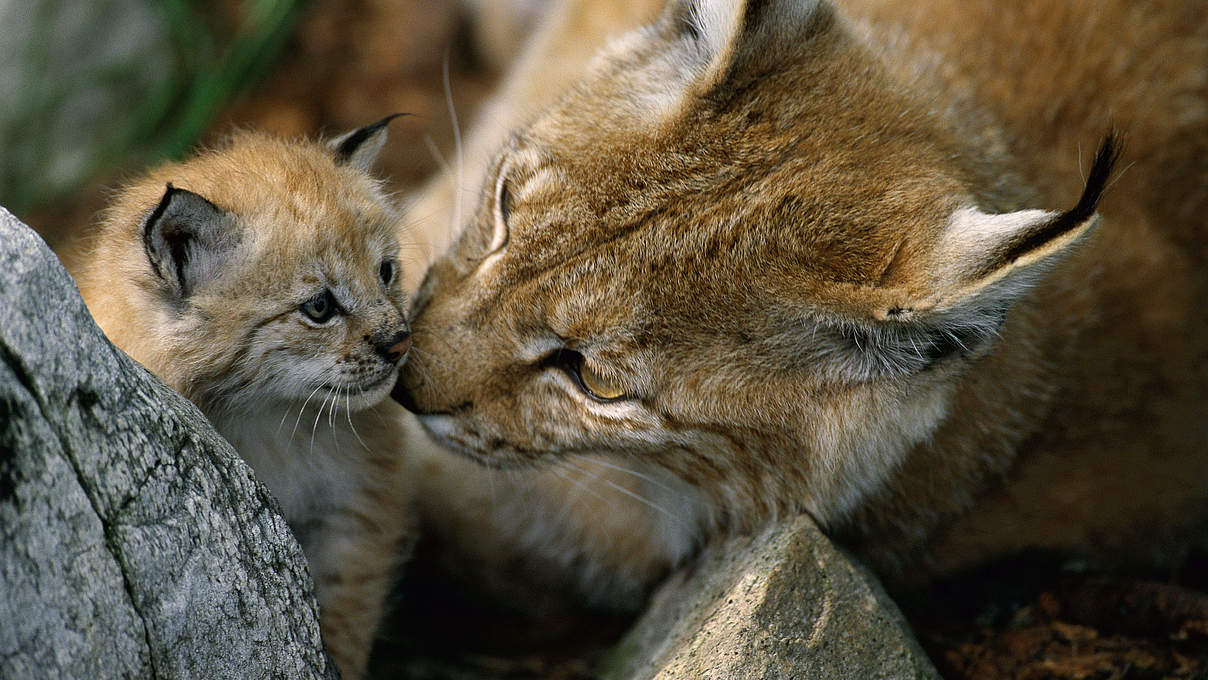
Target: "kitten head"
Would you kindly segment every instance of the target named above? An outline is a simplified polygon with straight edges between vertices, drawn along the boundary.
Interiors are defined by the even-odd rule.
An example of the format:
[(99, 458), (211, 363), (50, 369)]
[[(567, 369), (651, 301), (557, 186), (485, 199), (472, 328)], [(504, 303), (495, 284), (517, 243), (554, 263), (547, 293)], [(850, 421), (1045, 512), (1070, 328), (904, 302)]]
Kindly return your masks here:
[(493, 163), (480, 208), (451, 252), (436, 263), (416, 298), (415, 339), (420, 358), (407, 366), (396, 394), (444, 443), (491, 465), (513, 464), (606, 450), (657, 462), (712, 493), (723, 506), (764, 513), (789, 502), (802, 505), (824, 521), (842, 513), (884, 480), (912, 447), (928, 439), (946, 416), (946, 405), (966, 369), (990, 352), (1012, 308), (1094, 224), (1094, 209), (1115, 153), (1110, 144), (1101, 152), (1082, 202), (1066, 213), (1031, 208), (1029, 190), (1012, 182), (1008, 164), (966, 139), (889, 75), (825, 1), (673, 0), (658, 23), (622, 38), (603, 52), (580, 84), (511, 138)]
[(332, 408), (355, 410), (378, 402), (389, 393), (411, 341), (400, 282), (400, 251), (397, 215), (368, 169), (384, 140), (387, 119), (324, 144), (284, 140), (253, 132), (238, 132), (224, 144), (187, 161), (160, 167), (122, 192), (108, 212), (81, 287), (94, 316), (113, 341), (208, 412), (221, 408), (240, 413), (305, 403), (333, 403)]

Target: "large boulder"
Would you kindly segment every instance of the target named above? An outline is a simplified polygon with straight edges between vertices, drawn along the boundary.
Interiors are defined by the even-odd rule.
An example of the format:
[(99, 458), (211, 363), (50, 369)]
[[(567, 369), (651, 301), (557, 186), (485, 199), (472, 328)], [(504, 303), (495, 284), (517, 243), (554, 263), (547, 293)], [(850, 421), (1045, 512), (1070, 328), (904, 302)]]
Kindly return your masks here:
[(831, 543), (809, 518), (802, 517), (767, 527), (757, 535), (737, 536), (710, 545), (696, 563), (672, 576), (657, 592), (645, 614), (606, 659), (602, 675), (609, 680), (725, 680), (733, 678), (777, 680), (910, 680), (939, 677), (912, 635), (901, 614), (871, 574)]
[(304, 557), (273, 500), (244, 463), (194, 407), (110, 344), (92, 321), (69, 276), (37, 235), (0, 207), (0, 678), (332, 678), (336, 675), (322, 647), (313, 590)]

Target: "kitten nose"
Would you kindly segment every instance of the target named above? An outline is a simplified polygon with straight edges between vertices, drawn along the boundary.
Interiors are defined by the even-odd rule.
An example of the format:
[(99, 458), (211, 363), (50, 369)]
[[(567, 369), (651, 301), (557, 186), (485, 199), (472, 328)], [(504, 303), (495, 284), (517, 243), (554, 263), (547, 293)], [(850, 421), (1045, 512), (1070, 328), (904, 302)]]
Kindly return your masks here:
[(375, 342), (374, 345), (378, 353), (390, 363), (398, 363), (411, 347), (412, 341), (409, 330), (402, 330), (382, 341)]

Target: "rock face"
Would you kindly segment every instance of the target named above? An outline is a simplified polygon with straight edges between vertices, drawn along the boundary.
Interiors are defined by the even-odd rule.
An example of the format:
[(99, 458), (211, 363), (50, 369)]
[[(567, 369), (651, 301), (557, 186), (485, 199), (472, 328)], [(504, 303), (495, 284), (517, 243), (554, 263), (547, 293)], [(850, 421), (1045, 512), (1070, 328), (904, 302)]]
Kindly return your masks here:
[(910, 632), (899, 611), (871, 575), (835, 547), (808, 518), (801, 518), (769, 527), (758, 535), (735, 537), (709, 547), (694, 566), (675, 575), (659, 589), (646, 613), (604, 662), (602, 673), (607, 680), (725, 680), (733, 678), (780, 680), (900, 680), (939, 677)]
[(304, 557), (271, 498), (244, 463), (195, 408), (111, 345), (92, 321), (69, 276), (35, 234), (0, 207), (0, 678), (335, 678), (321, 645), (316, 608)]

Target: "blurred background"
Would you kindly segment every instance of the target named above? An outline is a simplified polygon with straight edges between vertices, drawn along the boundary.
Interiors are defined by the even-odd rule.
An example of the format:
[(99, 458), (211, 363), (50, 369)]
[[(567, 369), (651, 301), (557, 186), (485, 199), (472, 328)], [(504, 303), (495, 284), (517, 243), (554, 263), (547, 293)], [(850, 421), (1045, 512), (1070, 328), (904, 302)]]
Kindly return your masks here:
[(450, 154), (454, 127), (445, 95), (445, 66), (454, 107), (463, 129), (498, 75), (471, 47), (470, 30), (455, 0), (12, 0), (0, 0), (0, 163), (0, 203), (35, 228), (56, 248), (90, 225), (110, 194), (126, 177), (162, 159), (178, 158), (238, 127), (255, 127), (287, 136), (332, 136), (395, 112), (414, 114), (391, 126), (389, 145), (379, 161), (379, 170), (397, 191), (413, 187), (439, 167), (438, 154)]

